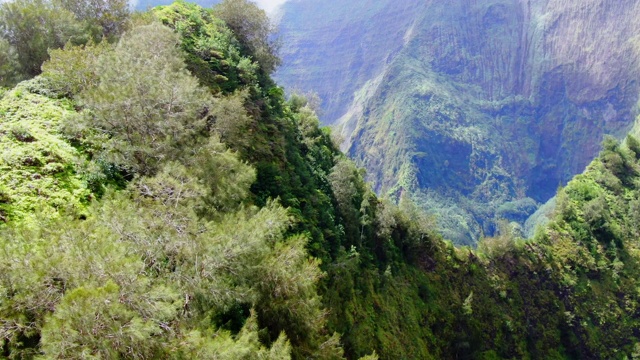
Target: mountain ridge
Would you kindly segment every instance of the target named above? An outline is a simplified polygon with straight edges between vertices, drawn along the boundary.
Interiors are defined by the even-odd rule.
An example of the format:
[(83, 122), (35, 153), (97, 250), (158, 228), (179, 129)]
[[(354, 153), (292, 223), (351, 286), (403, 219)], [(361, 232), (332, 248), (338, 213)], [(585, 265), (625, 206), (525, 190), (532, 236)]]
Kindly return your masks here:
[[(274, 59), (263, 52), (270, 40), (250, 36), (235, 20), (266, 21), (261, 12), (245, 0), (228, 0), (215, 11), (184, 2), (156, 8), (129, 24), (114, 40), (50, 50), (42, 74), (0, 92), (0, 314), (0, 356), (8, 358), (75, 358), (80, 357), (194, 359), (421, 359), (624, 359), (640, 357), (640, 141), (629, 135), (623, 144), (606, 137), (598, 157), (559, 191), (549, 222), (527, 241), (502, 220), (496, 237), (483, 238), (477, 247), (456, 246), (436, 232), (433, 218), (423, 213), (404, 192), (397, 206), (376, 196), (364, 179), (364, 171), (339, 152), (329, 129), (320, 127), (311, 102), (296, 94), (286, 100), (285, 93), (268, 75)], [(402, 118), (427, 129), (442, 146), (475, 151), (462, 141), (487, 130), (465, 131), (475, 124), (459, 107), (461, 96), (448, 94), (456, 85), (434, 89), (444, 78), (424, 70), (412, 84), (403, 64), (390, 64), (389, 81), (370, 87), (374, 94), (393, 91), (403, 83), (422, 90), (406, 99), (394, 92), (393, 100), (411, 105), (427, 100), (439, 106), (422, 109), (456, 122), (425, 122), (423, 118)], [(403, 181), (453, 182), (466, 164), (428, 157), (428, 144), (410, 154), (411, 159), (445, 165), (452, 175), (444, 180), (416, 172)], [(523, 217), (532, 203), (524, 202), (497, 210)], [(391, 121), (400, 109), (409, 114), (421, 108), (395, 107), (388, 114)], [(520, 99), (504, 102), (499, 109), (516, 104), (527, 110), (528, 103)], [(440, 130), (448, 126), (458, 138), (446, 138)], [(407, 173), (418, 169), (404, 161)], [(414, 69), (425, 70), (417, 58)], [(477, 109), (493, 109), (476, 102)]]

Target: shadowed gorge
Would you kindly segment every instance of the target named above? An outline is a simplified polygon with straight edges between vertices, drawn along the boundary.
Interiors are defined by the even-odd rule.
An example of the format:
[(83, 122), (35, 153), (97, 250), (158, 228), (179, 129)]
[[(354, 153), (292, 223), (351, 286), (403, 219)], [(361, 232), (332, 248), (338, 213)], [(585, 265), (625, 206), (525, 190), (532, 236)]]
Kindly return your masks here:
[(345, 140), (343, 147), (365, 169), (377, 192), (396, 199), (405, 191), (425, 209), (435, 214), (445, 236), (459, 243), (474, 244), (482, 234), (494, 234), (498, 218), (505, 218), (521, 225), (536, 207), (519, 205), (545, 202), (574, 175), (581, 172), (597, 153), (604, 133), (622, 137), (632, 127), (638, 95), (638, 32), (640, 25), (636, 17), (640, 2), (633, 0), (612, 2), (600, 0), (582, 2), (564, 1), (439, 1), (388, 3), (378, 0), (373, 7), (362, 1), (350, 2), (348, 9), (338, 4), (310, 0), (287, 3), (282, 21), (284, 65), (276, 77), (288, 87), (317, 91), (323, 101), (323, 121), (340, 127)]

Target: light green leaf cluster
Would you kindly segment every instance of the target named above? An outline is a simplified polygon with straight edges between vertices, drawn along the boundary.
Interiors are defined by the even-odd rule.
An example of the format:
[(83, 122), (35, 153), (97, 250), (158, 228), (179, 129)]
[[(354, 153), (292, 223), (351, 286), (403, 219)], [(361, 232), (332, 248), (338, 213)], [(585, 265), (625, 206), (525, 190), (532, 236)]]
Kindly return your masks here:
[(255, 359), (264, 360), (290, 360), (291, 346), (285, 335), (282, 333), (269, 349), (262, 346), (258, 338), (258, 327), (256, 315), (252, 313), (235, 340), (228, 332), (217, 332), (214, 337), (206, 337), (197, 331), (190, 333), (178, 350), (178, 359), (197, 359), (230, 360), (242, 359), (251, 360)]
[(351, 160), (344, 159), (340, 159), (333, 168), (331, 173), (329, 176), (334, 194), (341, 210), (345, 216), (357, 205), (359, 208), (360, 203), (359, 198), (365, 186), (364, 182), (362, 179), (360, 171)]
[(245, 134), (249, 131), (249, 127), (254, 121), (248, 114), (244, 106), (249, 97), (248, 90), (240, 91), (228, 96), (215, 99), (211, 110), (212, 126), (213, 130), (219, 133), (222, 139), (227, 143), (233, 144), (240, 149), (251, 146)]
[(95, 44), (91, 42), (83, 46), (77, 46), (67, 43), (63, 49), (54, 49), (50, 50), (50, 59), (42, 65), (43, 72), (42, 76), (46, 78), (50, 81), (52, 87), (58, 92), (67, 96), (72, 97), (98, 85), (100, 78), (98, 70), (98, 64), (100, 57), (105, 55), (113, 51), (113, 46), (106, 42)]
[(117, 235), (91, 217), (85, 222), (66, 219), (26, 223), (11, 228), (0, 236), (0, 257), (2, 261), (2, 275), (0, 282), (9, 291), (0, 303), (0, 316), (3, 320), (2, 331), (11, 347), (16, 346), (17, 356), (21, 338), (34, 336), (42, 331), (41, 347), (52, 356), (77, 356), (76, 350), (81, 354), (86, 351), (93, 356), (106, 356), (111, 352), (124, 354), (132, 348), (141, 353), (159, 345), (152, 342), (150, 337), (161, 332), (161, 322), (172, 320), (180, 307), (180, 296), (162, 283), (154, 282), (144, 274), (144, 263), (131, 254), (131, 249), (117, 242)]
[(158, 23), (136, 28), (122, 38), (114, 52), (101, 57), (96, 70), (100, 77), (98, 86), (90, 89), (80, 95), (80, 101), (92, 111), (86, 113), (86, 124), (108, 135), (111, 139), (105, 144), (109, 159), (140, 174), (150, 174), (156, 171), (160, 162), (178, 158), (181, 148), (192, 146), (196, 137), (205, 130), (208, 104), (212, 101), (206, 90), (200, 87), (197, 80), (188, 73), (177, 46), (179, 40), (176, 33)]
[[(197, 200), (197, 192), (184, 192), (184, 196), (174, 197), (179, 188), (163, 192), (143, 181), (126, 193), (109, 195), (103, 201), (92, 206), (86, 220), (35, 221), (11, 227), (0, 236), (0, 287), (3, 291), (0, 303), (0, 332), (16, 354), (20, 354), (20, 339), (42, 334), (41, 349), (46, 358), (119, 357), (165, 357), (169, 354), (203, 354), (204, 358), (287, 359), (291, 347), (283, 334), (268, 350), (259, 342), (257, 321), (278, 324), (276, 317), (282, 322), (283, 329), (291, 332), (292, 324), (299, 324), (299, 334), (313, 333), (323, 317), (314, 287), (321, 274), (315, 261), (309, 260), (304, 248), (305, 238), (285, 238), (284, 233), (291, 223), (287, 210), (273, 202), (261, 209), (247, 208), (224, 214), (217, 221), (203, 221), (189, 208)], [(205, 336), (201, 334), (219, 331), (202, 319), (212, 318), (235, 305), (244, 304), (256, 308), (256, 315), (248, 320), (239, 335)], [(165, 171), (157, 177), (167, 177)], [(157, 184), (163, 181), (150, 179)]]
[(127, 357), (135, 358), (148, 353), (152, 344), (152, 337), (160, 334), (162, 330), (158, 324), (151, 320), (145, 320), (120, 301), (120, 290), (118, 286), (109, 280), (103, 287), (96, 288), (88, 287), (80, 287), (68, 292), (57, 305), (54, 313), (47, 317), (46, 324), (42, 330), (43, 353), (47, 354), (44, 358), (91, 359)]
[(58, 129), (65, 118), (73, 112), (68, 102), (61, 100), (53, 100), (27, 91), (25, 85), (8, 92), (0, 101), (0, 223), (13, 219), (21, 219), (38, 211), (38, 217), (56, 217), (59, 210), (75, 213), (81, 212), (90, 196), (85, 183), (74, 170), (74, 164), (79, 160), (79, 152), (60, 137)]

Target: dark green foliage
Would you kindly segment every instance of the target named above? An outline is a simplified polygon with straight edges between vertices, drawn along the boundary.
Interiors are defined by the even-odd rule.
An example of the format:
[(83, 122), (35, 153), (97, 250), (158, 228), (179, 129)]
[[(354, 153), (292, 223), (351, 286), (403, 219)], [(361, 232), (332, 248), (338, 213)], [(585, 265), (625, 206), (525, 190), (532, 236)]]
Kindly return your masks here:
[(232, 32), (224, 26), (224, 22), (214, 16), (213, 11), (191, 3), (183, 2), (177, 2), (169, 6), (156, 8), (152, 11), (156, 18), (164, 24), (174, 29), (181, 37), (181, 45), (186, 54), (185, 58), (188, 70), (205, 85), (211, 88), (214, 93), (221, 92), (229, 93), (234, 91), (240, 86), (254, 85), (256, 78), (257, 65), (247, 56), (243, 56), (238, 48), (238, 43)]
[[(636, 241), (638, 218), (637, 161), (629, 156), (629, 149), (608, 139), (600, 158), (594, 161), (584, 175), (580, 175), (559, 193), (557, 210), (551, 221), (534, 240), (527, 242), (515, 239), (509, 224), (504, 221), (498, 236), (481, 242), (478, 251), (454, 248), (431, 236), (416, 252), (420, 255), (410, 257), (411, 252), (402, 252), (404, 260), (392, 262), (388, 268), (351, 275), (357, 268), (358, 260), (368, 251), (360, 248), (356, 257), (346, 254), (340, 268), (333, 269), (326, 299), (336, 313), (330, 323), (342, 332), (347, 353), (353, 356), (364, 353), (372, 343), (382, 358), (558, 358), (623, 358), (632, 354), (639, 340), (635, 331), (640, 324), (637, 318), (638, 300), (638, 245)], [(384, 228), (400, 230), (399, 222), (384, 214)], [(401, 306), (393, 298), (401, 293)], [(388, 322), (401, 317), (400, 325)], [(414, 322), (421, 325), (406, 330)]]
[(89, 32), (98, 41), (104, 37), (109, 40), (115, 39), (125, 30), (126, 22), (130, 17), (128, 0), (57, 0), (61, 6), (74, 14), (79, 21), (83, 21), (90, 28)]
[[(629, 148), (620, 146), (615, 138), (607, 137), (603, 143), (603, 150), (600, 155), (600, 159), (609, 172), (618, 178), (625, 187), (633, 187), (633, 181), (637, 176), (639, 171), (635, 152)], [(633, 145), (634, 140), (631, 140), (631, 147)]]
[(517, 200), (505, 203), (498, 207), (496, 212), (496, 216), (500, 219), (505, 219), (510, 221), (514, 221), (521, 224), (525, 222), (529, 217), (532, 214), (538, 209), (539, 204), (530, 198), (525, 198), (523, 199)]
[(630, 135), (629, 134), (626, 138), (626, 144), (629, 149), (636, 158), (636, 159), (640, 159), (640, 142), (634, 137)]
[(47, 0), (16, 0), (0, 4), (0, 37), (4, 38), (15, 51), (19, 65), (19, 69), (21, 76), (29, 78), (39, 74), (41, 65), (48, 57), (48, 48), (62, 48), (67, 42), (80, 43), (86, 42), (87, 38), (83, 31), (81, 23), (75, 18), (74, 14), (55, 3)]
[(231, 29), (241, 44), (241, 48), (245, 51), (259, 64), (261, 69), (265, 74), (269, 75), (279, 66), (281, 61), (278, 56), (279, 44), (274, 38), (276, 29), (267, 15), (264, 10), (257, 7), (253, 2), (246, 0), (224, 0), (213, 8), (217, 17), (224, 21), (227, 26)]
[(273, 84), (272, 80), (259, 74), (258, 66), (249, 60), (253, 55), (249, 49), (240, 46), (234, 36), (212, 12), (192, 4), (179, 2), (153, 10), (154, 15), (163, 23), (175, 29), (181, 35), (181, 43), (189, 70), (218, 97), (214, 98), (210, 113), (209, 126), (211, 131), (218, 133), (231, 149), (237, 150), (242, 159), (251, 163), (257, 169), (257, 179), (251, 189), (256, 204), (263, 205), (271, 198), (279, 198), (284, 206), (290, 207), (297, 221), (292, 233), (304, 232), (310, 236), (309, 248), (312, 255), (320, 257), (324, 263), (331, 261), (331, 257), (341, 246), (344, 235), (338, 227), (338, 218), (332, 203), (333, 195), (328, 176), (334, 164), (334, 157), (340, 153), (332, 142), (328, 131), (318, 128), (319, 122), (312, 110), (303, 102), (286, 103), (283, 90)]
[(15, 49), (9, 43), (6, 39), (0, 37), (0, 86), (10, 86), (16, 83), (20, 76), (19, 71), (19, 67), (18, 58)]

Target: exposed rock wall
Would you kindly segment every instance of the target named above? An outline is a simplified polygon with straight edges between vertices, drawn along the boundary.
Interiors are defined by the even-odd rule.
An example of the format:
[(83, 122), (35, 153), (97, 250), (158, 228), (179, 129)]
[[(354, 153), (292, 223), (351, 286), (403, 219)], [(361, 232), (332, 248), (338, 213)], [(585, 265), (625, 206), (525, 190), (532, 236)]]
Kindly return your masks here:
[(285, 45), (282, 51), (283, 65), (275, 76), (278, 81), (284, 80), (287, 87), (298, 90), (317, 92), (323, 100), (323, 118), (326, 123), (333, 123), (346, 112), (354, 99), (354, 93), (368, 81), (380, 73), (405, 45), (405, 38), (415, 20), (426, 7), (424, 1), (416, 0), (397, 1), (391, 0), (356, 0), (344, 1), (292, 0), (284, 5), (283, 15), (280, 21), (280, 29)]
[(632, 126), (638, 97), (638, 45), (640, 41), (639, 0), (507, 0), (355, 1), (351, 3), (304, 0), (289, 4), (282, 22), (286, 47), (284, 55), (285, 65), (278, 75), (279, 81), (290, 87), (317, 91), (324, 101), (324, 122), (341, 126), (349, 154), (366, 167), (378, 193), (394, 196), (407, 193), (437, 215), (446, 236), (462, 243), (473, 243), (479, 236), (493, 234), (498, 217), (521, 223), (535, 208), (526, 204), (546, 202), (559, 187), (583, 169), (597, 153), (604, 134), (623, 136)]

